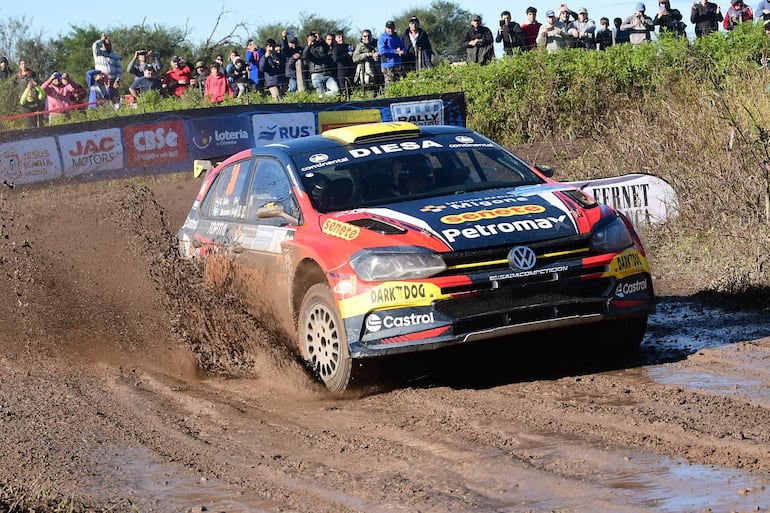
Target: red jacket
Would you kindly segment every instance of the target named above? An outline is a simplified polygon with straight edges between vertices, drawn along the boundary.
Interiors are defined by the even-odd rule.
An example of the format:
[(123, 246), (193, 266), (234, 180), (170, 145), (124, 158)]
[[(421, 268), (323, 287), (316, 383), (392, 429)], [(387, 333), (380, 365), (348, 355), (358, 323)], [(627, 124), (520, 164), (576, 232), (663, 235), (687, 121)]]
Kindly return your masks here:
[(232, 87), (226, 75), (222, 74), (216, 74), (212, 73), (207, 78), (205, 84), (205, 92), (204, 96), (206, 100), (215, 103), (223, 102), (225, 94), (226, 94), (232, 98), (233, 94)]
[(163, 81), (168, 87), (172, 89), (175, 96), (181, 97), (191, 82), (192, 78), (192, 74), (189, 66), (186, 65), (181, 68), (172, 68), (165, 72), (165, 76)]

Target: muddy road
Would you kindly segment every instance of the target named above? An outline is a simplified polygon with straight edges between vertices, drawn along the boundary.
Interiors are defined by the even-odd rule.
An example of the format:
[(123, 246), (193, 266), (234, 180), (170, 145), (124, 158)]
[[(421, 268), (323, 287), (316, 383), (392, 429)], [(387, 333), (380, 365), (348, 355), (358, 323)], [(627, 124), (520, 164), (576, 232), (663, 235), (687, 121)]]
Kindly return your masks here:
[(200, 185), (189, 176), (22, 189), (1, 189), (0, 203), (0, 512), (45, 504), (51, 511), (65, 503), (72, 511), (371, 512), (600, 512), (767, 511), (770, 501), (770, 314), (705, 306), (681, 291), (691, 288), (659, 277), (660, 304), (638, 358), (617, 362), (589, 351), (569, 333), (507, 339), (383, 362), (377, 384), (345, 399), (331, 397), (308, 375), (282, 334), (268, 319), (244, 315), (232, 297), (219, 297), (202, 285), (196, 269), (174, 258), (173, 238)]

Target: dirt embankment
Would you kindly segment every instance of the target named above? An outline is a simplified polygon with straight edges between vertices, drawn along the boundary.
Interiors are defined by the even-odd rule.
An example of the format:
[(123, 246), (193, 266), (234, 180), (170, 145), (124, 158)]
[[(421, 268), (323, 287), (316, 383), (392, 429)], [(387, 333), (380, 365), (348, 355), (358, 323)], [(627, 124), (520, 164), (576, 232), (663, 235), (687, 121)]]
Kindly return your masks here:
[(21, 511), (33, 504), (105, 511), (295, 511), (299, 512), (460, 511), (762, 511), (770, 508), (770, 371), (766, 316), (706, 307), (676, 294), (677, 286), (669, 283), (639, 358), (619, 363), (600, 358), (569, 333), (509, 339), (389, 361), (382, 368), (380, 387), (341, 400), (329, 396), (313, 381), (269, 318), (255, 318), (242, 311), (234, 297), (218, 295), (202, 285), (198, 268), (176, 258), (173, 238), (200, 185), (186, 175), (158, 179), (2, 190), (0, 199), (0, 431), (0, 511)]

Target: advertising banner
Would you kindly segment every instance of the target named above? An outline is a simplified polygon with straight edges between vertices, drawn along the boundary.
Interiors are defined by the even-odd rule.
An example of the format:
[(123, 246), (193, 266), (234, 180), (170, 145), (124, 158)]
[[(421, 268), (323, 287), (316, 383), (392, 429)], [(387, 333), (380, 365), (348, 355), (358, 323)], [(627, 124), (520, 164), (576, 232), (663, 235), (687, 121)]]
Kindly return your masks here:
[(289, 139), (316, 135), (316, 125), (315, 114), (312, 112), (277, 112), (273, 113), (265, 113), (255, 114), (251, 116), (254, 138), (253, 142), (254, 146), (262, 146), (276, 142)]
[(118, 170), (124, 168), (123, 150), (120, 129), (116, 128), (102, 130), (83, 132), (58, 136), (63, 163), (64, 176), (75, 176), (90, 173), (97, 173), (101, 171)]
[(179, 162), (186, 162), (188, 158), (187, 143), (184, 127), (184, 122), (180, 120), (170, 120), (151, 123), (126, 126), (123, 130), (126, 154), (126, 166), (130, 168), (137, 167), (146, 167)]
[(678, 198), (673, 188), (664, 180), (653, 175), (645, 174), (629, 174), (624, 176), (577, 182), (568, 182), (594, 197), (598, 201), (608, 205), (625, 214), (636, 227), (655, 225), (664, 222), (678, 213)]
[(411, 122), (418, 125), (444, 125), (444, 102), (438, 98), (433, 100), (428, 100), (392, 103), (390, 108), (393, 121), (402, 121)]
[(250, 148), (252, 144), (250, 128), (247, 116), (229, 116), (227, 117), (203, 118), (191, 119), (188, 123), (190, 142), (189, 148), (192, 159), (207, 159), (236, 153), (242, 150)]
[(0, 144), (0, 181), (5, 181), (16, 184), (26, 184), (56, 179), (62, 177), (62, 169), (55, 137), (44, 137), (35, 139), (26, 139)]

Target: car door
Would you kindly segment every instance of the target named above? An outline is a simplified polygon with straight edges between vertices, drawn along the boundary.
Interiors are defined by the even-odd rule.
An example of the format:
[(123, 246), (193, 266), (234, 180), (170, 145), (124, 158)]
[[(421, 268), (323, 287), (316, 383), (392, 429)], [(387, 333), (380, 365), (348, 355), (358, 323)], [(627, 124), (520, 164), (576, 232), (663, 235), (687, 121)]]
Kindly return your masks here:
[(253, 173), (246, 199), (246, 217), (236, 233), (234, 251), (240, 278), (246, 286), (242, 288), (249, 305), (262, 314), (273, 312), (278, 318), (290, 310), (290, 295), (289, 285), (292, 271), (283, 251), (283, 242), (293, 239), (299, 222), (299, 206), (293, 194), (292, 187), (285, 169), (281, 162), (271, 157), (262, 156), (253, 158)]

